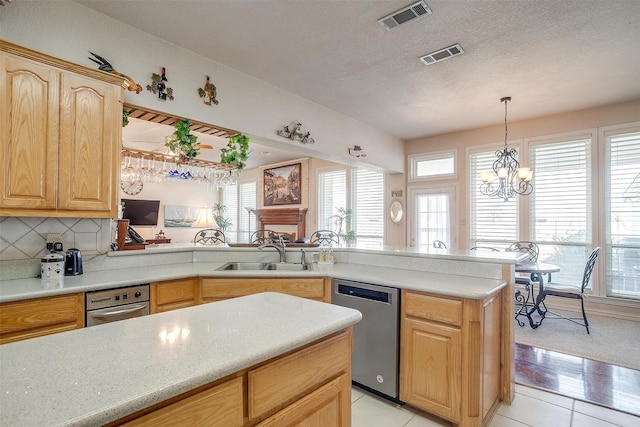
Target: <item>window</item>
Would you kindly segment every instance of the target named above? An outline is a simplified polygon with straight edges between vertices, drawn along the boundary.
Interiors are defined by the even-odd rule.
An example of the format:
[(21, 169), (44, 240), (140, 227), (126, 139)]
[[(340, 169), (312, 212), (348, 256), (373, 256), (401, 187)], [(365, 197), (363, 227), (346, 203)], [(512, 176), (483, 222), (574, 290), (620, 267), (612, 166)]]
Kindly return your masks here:
[(518, 197), (506, 201), (480, 194), (479, 189), (482, 182), (480, 178), (480, 171), (492, 170), (492, 164), (496, 159), (495, 150), (471, 152), (469, 156), (470, 216), (470, 247), (477, 246), (487, 246), (499, 248), (505, 248), (512, 243), (519, 240), (518, 225)]
[(318, 215), (317, 219), (318, 229), (327, 230), (333, 230), (334, 226), (333, 215), (336, 215), (338, 208), (344, 208), (347, 206), (346, 193), (346, 171), (345, 169), (331, 171), (321, 172), (318, 175)]
[[(318, 173), (318, 215), (317, 219), (318, 229), (324, 229), (333, 230), (342, 234), (340, 242), (345, 242), (346, 234), (353, 238), (359, 244), (379, 246), (383, 244), (384, 228), (384, 177), (382, 173), (363, 169), (348, 168), (344, 169), (322, 171)], [(343, 225), (342, 230), (337, 230), (336, 216), (339, 208), (349, 208), (352, 212), (350, 220)]]
[(238, 242), (238, 185), (236, 184), (225, 186), (223, 192), (222, 204), (224, 205), (226, 209), (223, 215), (224, 217), (229, 219), (231, 223), (229, 227), (224, 231), (225, 237), (227, 242)]
[(247, 182), (239, 182), (238, 187), (238, 242), (249, 242), (250, 238), (251, 232), (256, 230), (255, 214), (250, 211), (256, 209), (257, 197), (257, 186), (256, 181), (249, 181)]
[(605, 150), (607, 159), (605, 180), (606, 228), (606, 280), (608, 296), (632, 298), (640, 299), (640, 131), (624, 133), (619, 130), (605, 133)]
[(534, 191), (529, 197), (529, 207), (530, 239), (536, 242), (540, 248), (539, 261), (551, 263), (560, 266), (560, 272), (553, 275), (554, 282), (580, 284), (586, 259), (592, 248), (591, 169), (591, 136), (567, 141), (531, 143), (529, 151), (531, 162), (531, 167), (534, 171)]
[(416, 181), (431, 178), (455, 178), (456, 150), (424, 154), (409, 156), (409, 181)]
[(359, 245), (376, 246), (382, 246), (383, 242), (384, 228), (384, 177), (382, 173), (364, 169), (352, 169), (351, 174), (351, 188), (353, 217), (352, 218), (351, 227), (356, 233), (356, 238)]

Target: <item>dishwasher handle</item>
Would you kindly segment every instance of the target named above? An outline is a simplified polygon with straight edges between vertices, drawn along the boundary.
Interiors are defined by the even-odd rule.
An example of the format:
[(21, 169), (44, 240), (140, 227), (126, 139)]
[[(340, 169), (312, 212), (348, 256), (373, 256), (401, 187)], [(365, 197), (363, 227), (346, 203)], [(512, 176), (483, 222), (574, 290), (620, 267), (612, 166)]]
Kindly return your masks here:
[(392, 295), (391, 292), (368, 289), (360, 287), (342, 284), (338, 284), (337, 293), (340, 294), (357, 298), (365, 299), (385, 303), (390, 304)]
[(93, 311), (88, 313), (91, 317), (98, 318), (103, 318), (107, 319), (111, 317), (115, 317), (121, 315), (129, 314), (146, 309), (149, 303), (143, 303), (141, 304), (131, 305), (124, 308), (111, 308)]

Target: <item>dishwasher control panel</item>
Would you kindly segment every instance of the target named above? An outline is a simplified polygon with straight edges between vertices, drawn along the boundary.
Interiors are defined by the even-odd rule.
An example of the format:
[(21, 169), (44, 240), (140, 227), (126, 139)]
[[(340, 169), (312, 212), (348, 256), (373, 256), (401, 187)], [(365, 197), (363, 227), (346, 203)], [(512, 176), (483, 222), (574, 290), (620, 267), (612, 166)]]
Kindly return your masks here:
[(91, 310), (122, 305), (139, 302), (145, 302), (149, 301), (149, 284), (144, 284), (126, 287), (86, 292), (85, 297), (86, 310)]

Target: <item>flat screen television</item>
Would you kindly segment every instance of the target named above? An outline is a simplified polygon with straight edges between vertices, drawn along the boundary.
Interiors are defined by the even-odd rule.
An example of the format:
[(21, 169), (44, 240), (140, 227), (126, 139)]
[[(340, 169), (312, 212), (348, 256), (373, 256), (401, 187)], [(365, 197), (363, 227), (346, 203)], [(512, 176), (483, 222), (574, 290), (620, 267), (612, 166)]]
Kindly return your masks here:
[(129, 226), (156, 226), (158, 221), (159, 206), (160, 200), (121, 199), (124, 204), (123, 219), (129, 219)]

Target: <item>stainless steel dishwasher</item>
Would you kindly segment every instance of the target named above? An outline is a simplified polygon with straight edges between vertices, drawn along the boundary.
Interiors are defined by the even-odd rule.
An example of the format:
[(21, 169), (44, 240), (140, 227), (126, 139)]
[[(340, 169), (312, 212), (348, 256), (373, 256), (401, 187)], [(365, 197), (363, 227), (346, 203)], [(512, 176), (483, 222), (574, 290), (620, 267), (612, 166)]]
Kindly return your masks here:
[(397, 402), (399, 398), (398, 374), (399, 368), (399, 318), (400, 296), (399, 289), (390, 287), (337, 279), (332, 279), (332, 303), (338, 305), (356, 309), (362, 313), (362, 321), (354, 325), (354, 347), (352, 355), (352, 381), (357, 385)]

